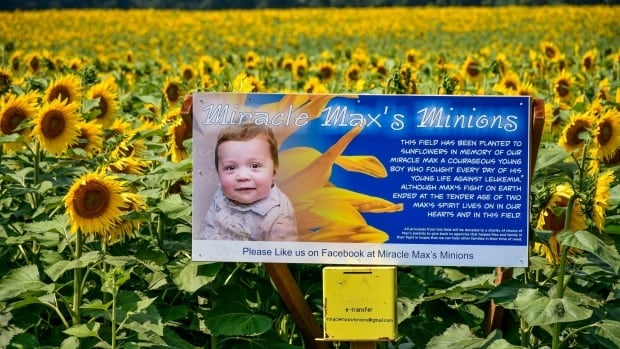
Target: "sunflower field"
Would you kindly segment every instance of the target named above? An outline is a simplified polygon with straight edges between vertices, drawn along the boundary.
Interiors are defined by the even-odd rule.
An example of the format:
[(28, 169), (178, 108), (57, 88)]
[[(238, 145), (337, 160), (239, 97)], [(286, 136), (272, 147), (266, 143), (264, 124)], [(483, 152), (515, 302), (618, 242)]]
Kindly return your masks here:
[[(198, 11), (162, 10), (57, 10), (0, 12), (0, 265), (0, 348), (329, 348), (331, 343), (309, 344), (261, 264), (192, 262), (192, 119), (183, 109), (184, 96), (200, 91), (490, 95), (527, 95), (544, 100), (546, 120), (531, 189), (530, 267), (502, 271), (511, 277), (497, 284), (498, 268), (398, 267), (398, 340), (377, 344), (382, 348), (620, 348), (620, 169), (620, 6), (494, 7), (490, 8), (422, 7)], [(321, 265), (288, 265), (319, 325), (322, 318)], [(489, 314), (499, 309), (504, 313), (499, 323), (489, 327)]]

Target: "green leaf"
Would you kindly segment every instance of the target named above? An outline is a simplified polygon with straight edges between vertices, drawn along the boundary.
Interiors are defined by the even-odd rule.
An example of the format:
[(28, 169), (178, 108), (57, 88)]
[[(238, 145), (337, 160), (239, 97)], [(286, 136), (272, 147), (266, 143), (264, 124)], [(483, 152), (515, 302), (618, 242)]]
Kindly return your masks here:
[(262, 334), (269, 330), (272, 325), (272, 320), (269, 316), (247, 313), (235, 313), (217, 314), (213, 312), (207, 312), (205, 322), (212, 335), (235, 336), (253, 336)]
[(566, 298), (551, 298), (534, 289), (520, 289), (515, 302), (515, 307), (522, 315), (529, 325), (536, 326), (551, 324), (559, 322), (573, 322), (589, 318), (593, 312), (592, 310), (582, 306), (578, 300)]
[(537, 171), (547, 167), (555, 164), (564, 162), (568, 155), (565, 149), (556, 145), (550, 148), (543, 148), (539, 149), (539, 151), (535, 167)]
[(613, 268), (616, 273), (620, 272), (620, 255), (614, 244), (606, 244), (600, 239), (592, 233), (585, 231), (572, 232), (568, 231), (558, 235), (558, 241), (563, 245), (574, 247), (591, 253)]
[(473, 331), (466, 325), (456, 324), (446, 330), (442, 335), (434, 337), (431, 339), (426, 347), (428, 349), (465, 349), (469, 348), (504, 349), (508, 349), (525, 348), (520, 346), (516, 346), (501, 338), (501, 332), (497, 331), (493, 331), (486, 339), (477, 337), (472, 334)]
[(98, 261), (101, 257), (101, 252), (97, 251), (90, 251), (83, 254), (79, 259), (75, 260), (61, 260), (53, 264), (45, 269), (45, 273), (53, 280), (56, 281), (66, 272), (72, 270), (76, 268), (82, 268), (87, 266)]
[(189, 293), (193, 293), (205, 285), (209, 284), (214, 279), (221, 267), (221, 263), (198, 262), (194, 262), (188, 259), (179, 260), (168, 267), (172, 277), (173, 282), (177, 285), (178, 288)]
[(412, 299), (405, 297), (399, 297), (396, 302), (397, 310), (397, 322), (400, 323), (410, 317), (415, 309), (422, 301), (421, 299)]
[(595, 331), (595, 334), (608, 340), (612, 342), (616, 347), (620, 348), (620, 321), (604, 320), (596, 324), (597, 327)]
[(191, 207), (187, 203), (183, 202), (179, 194), (174, 194), (162, 200), (157, 204), (157, 208), (161, 210), (165, 214), (174, 219), (183, 217), (191, 215)]
[(100, 323), (96, 322), (91, 322), (91, 323), (75, 325), (63, 331), (66, 334), (80, 338), (91, 337), (97, 337), (98, 332), (100, 327)]
[(439, 336), (433, 337), (428, 343), (426, 347), (428, 349), (456, 349), (479, 348), (484, 341), (484, 339), (474, 336), (468, 326), (460, 324), (454, 324)]
[(21, 295), (28, 292), (38, 292), (49, 293), (53, 291), (54, 285), (48, 285), (40, 281), (37, 266), (33, 265), (30, 265), (12, 270), (4, 277), (0, 281), (0, 301), (2, 301), (20, 296)]

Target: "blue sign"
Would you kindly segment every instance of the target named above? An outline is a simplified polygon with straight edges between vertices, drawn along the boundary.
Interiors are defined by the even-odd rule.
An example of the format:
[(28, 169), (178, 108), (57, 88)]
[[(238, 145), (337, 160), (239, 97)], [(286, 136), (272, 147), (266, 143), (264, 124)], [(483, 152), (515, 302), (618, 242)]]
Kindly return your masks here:
[(529, 97), (513, 96), (332, 95), (283, 94), (196, 93), (193, 97), (194, 136), (193, 155), (193, 260), (339, 264), (500, 266), (527, 266), (529, 211), (530, 124), (531, 102)]

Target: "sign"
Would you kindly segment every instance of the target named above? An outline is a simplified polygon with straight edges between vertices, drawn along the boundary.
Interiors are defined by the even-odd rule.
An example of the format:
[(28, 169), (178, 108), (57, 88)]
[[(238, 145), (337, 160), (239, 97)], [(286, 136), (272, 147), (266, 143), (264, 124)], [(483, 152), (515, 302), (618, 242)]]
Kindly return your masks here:
[(392, 340), (396, 339), (397, 329), (396, 309), (397, 281), (395, 267), (324, 267), (323, 272), (323, 314), (324, 340), (339, 341), (371, 341)]
[[(291, 94), (197, 93), (193, 95), (193, 259), (200, 261), (227, 261), (381, 265), (527, 266), (528, 256), (530, 133), (531, 99), (522, 96), (334, 95)], [(270, 157), (279, 164), (274, 168), (269, 197), (255, 207), (253, 201), (230, 199), (225, 195), (222, 168), (216, 168), (215, 151), (219, 135), (245, 124), (260, 125), (273, 131), (278, 151)], [(260, 150), (264, 142), (232, 141), (223, 146), (225, 157), (232, 154), (251, 156), (235, 149)], [(293, 214), (281, 219), (270, 217), (272, 204), (280, 198), (284, 200), (278, 210), (292, 207)], [(234, 234), (220, 234), (214, 225), (227, 226)], [(227, 166), (231, 173), (238, 169), (257, 165)], [(246, 212), (254, 217), (237, 220)]]

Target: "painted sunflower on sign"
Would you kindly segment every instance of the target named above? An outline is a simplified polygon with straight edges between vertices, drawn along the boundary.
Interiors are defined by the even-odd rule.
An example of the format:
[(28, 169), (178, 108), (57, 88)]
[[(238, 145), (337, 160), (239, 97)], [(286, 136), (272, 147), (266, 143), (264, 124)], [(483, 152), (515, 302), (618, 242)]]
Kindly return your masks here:
[(61, 154), (70, 147), (78, 143), (80, 132), (80, 118), (77, 112), (79, 105), (75, 103), (66, 104), (58, 98), (50, 102), (43, 105), (38, 115), (34, 120), (33, 136), (36, 136), (44, 150), (53, 154)]
[[(403, 205), (334, 185), (331, 181), (332, 167), (337, 166), (348, 172), (354, 172), (380, 178), (387, 176), (387, 171), (376, 157), (369, 155), (344, 155), (346, 148), (363, 129), (363, 124), (353, 127), (326, 150), (322, 151), (308, 146), (297, 146), (279, 151), (279, 167), (277, 175), (278, 186), (290, 199), (294, 207), (298, 225), (300, 241), (367, 242), (383, 243), (390, 238), (387, 233), (368, 224), (362, 213), (384, 213), (402, 211)], [(238, 112), (250, 112), (255, 109), (270, 115), (289, 109), (307, 114), (309, 121), (318, 118), (333, 96), (320, 94), (314, 95), (285, 95), (280, 100), (258, 106), (245, 104), (247, 95), (237, 94), (235, 99), (228, 100), (228, 104), (242, 106)], [(295, 132), (303, 130), (293, 125), (279, 126), (275, 136), (280, 146)]]

